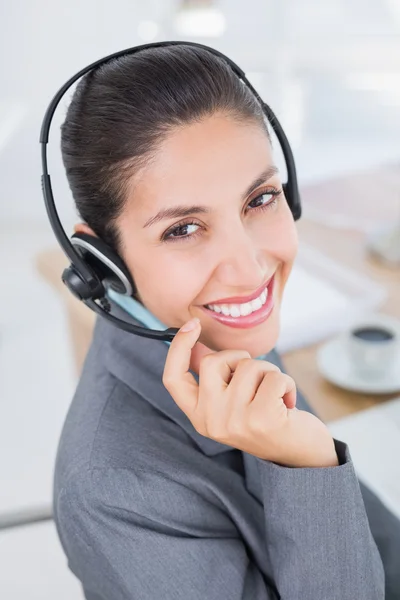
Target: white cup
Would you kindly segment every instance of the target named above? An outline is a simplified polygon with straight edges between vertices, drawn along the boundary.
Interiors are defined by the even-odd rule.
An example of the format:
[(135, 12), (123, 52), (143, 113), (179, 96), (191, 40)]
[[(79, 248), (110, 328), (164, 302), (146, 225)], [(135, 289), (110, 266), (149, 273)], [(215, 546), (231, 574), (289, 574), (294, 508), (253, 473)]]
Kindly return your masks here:
[(400, 352), (400, 339), (399, 332), (394, 327), (389, 324), (376, 323), (372, 322), (359, 324), (351, 329), (347, 337), (347, 350), (350, 363), (354, 370), (357, 374), (370, 379), (384, 376), (386, 374), (391, 371)]

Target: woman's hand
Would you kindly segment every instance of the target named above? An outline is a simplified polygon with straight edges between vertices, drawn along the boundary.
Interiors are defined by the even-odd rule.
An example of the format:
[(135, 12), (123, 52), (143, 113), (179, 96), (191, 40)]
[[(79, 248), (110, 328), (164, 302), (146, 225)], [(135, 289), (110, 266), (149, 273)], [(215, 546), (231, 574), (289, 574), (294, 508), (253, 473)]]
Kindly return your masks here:
[(201, 326), (197, 319), (193, 329), (185, 332), (183, 327), (171, 342), (163, 374), (163, 383), (177, 404), (187, 416), (200, 434), (263, 459), (290, 467), (320, 467), (335, 466), (339, 464), (333, 440), (327, 427), (316, 417), (310, 413), (296, 409), (296, 385), (291, 377), (281, 372), (278, 367), (266, 361), (252, 359), (247, 351), (231, 350), (210, 353), (200, 358), (199, 385), (189, 371), (192, 349), (200, 336)]

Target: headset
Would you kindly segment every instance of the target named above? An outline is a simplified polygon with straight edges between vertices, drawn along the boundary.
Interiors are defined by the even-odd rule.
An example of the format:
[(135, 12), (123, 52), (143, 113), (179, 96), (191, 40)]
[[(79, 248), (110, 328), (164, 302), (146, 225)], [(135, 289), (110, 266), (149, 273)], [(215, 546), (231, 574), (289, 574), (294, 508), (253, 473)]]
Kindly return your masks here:
[(171, 342), (179, 329), (173, 328), (158, 331), (135, 325), (117, 317), (111, 313), (111, 306), (106, 293), (108, 288), (127, 296), (132, 296), (137, 292), (132, 276), (121, 258), (106, 244), (100, 238), (77, 232), (69, 239), (62, 226), (56, 209), (47, 162), (47, 146), (52, 118), (60, 101), (70, 87), (79, 79), (93, 69), (115, 58), (136, 53), (144, 49), (180, 45), (202, 48), (223, 59), (255, 96), (259, 102), (268, 121), (276, 135), (284, 155), (287, 172), (287, 182), (283, 186), (283, 190), (294, 219), (298, 220), (301, 215), (301, 203), (293, 154), (285, 133), (271, 109), (262, 99), (247, 79), (244, 72), (228, 57), (211, 47), (198, 43), (182, 41), (165, 41), (141, 45), (113, 53), (88, 65), (73, 76), (60, 88), (48, 106), (42, 123), (40, 135), (42, 170), (41, 182), (43, 195), (47, 213), (53, 231), (62, 249), (71, 263), (63, 272), (61, 278), (71, 293), (95, 312), (116, 326), (128, 332), (144, 337)]

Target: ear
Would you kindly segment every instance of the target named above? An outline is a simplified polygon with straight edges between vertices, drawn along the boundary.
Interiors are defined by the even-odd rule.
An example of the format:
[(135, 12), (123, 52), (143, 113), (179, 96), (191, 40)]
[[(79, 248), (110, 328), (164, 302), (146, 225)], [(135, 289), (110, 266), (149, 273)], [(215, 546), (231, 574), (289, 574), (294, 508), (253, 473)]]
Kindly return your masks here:
[(74, 225), (74, 233), (82, 233), (93, 236), (97, 237), (94, 231), (85, 223), (79, 223)]

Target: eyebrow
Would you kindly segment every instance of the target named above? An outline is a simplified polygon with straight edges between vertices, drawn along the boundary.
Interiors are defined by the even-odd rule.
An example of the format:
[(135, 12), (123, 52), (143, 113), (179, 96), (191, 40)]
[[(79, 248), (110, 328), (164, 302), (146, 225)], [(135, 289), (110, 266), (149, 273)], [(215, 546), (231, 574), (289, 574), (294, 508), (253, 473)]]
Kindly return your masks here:
[[(165, 219), (180, 218), (195, 214), (207, 214), (212, 211), (209, 207), (198, 205), (194, 205), (188, 206), (175, 206), (160, 210), (156, 215), (147, 220), (143, 226), (144, 229)], [(278, 169), (274, 164), (266, 168), (248, 187), (243, 193), (241, 197), (242, 201), (246, 199), (258, 186), (279, 172)]]

